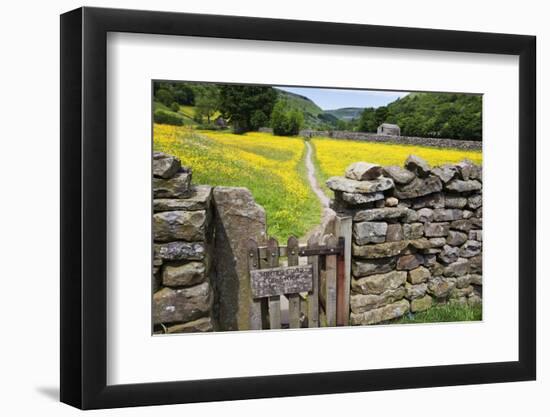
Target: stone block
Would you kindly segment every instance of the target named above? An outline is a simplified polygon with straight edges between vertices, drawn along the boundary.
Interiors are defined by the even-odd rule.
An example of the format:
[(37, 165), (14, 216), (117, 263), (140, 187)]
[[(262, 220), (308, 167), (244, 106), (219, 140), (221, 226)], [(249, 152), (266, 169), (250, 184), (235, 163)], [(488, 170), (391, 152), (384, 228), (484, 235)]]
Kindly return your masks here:
[(181, 210), (186, 211), (207, 210), (210, 206), (212, 187), (205, 185), (199, 185), (195, 186), (191, 186), (189, 196), (181, 199), (154, 199), (153, 204), (153, 209), (155, 212), (166, 211), (179, 211)]
[(389, 242), (401, 241), (404, 237), (403, 232), (403, 228), (401, 224), (397, 223), (393, 224), (389, 224), (387, 227), (386, 236), (386, 241)]
[(410, 270), (414, 269), (423, 264), (425, 258), (420, 254), (416, 253), (414, 254), (410, 254), (401, 256), (397, 259), (397, 263), (396, 268), (399, 270)]
[(456, 261), (444, 267), (443, 275), (447, 277), (459, 277), (468, 274), (470, 268), (468, 260), (463, 258), (458, 258)]
[(373, 259), (382, 258), (392, 257), (397, 255), (408, 246), (408, 241), (402, 240), (404, 241), (392, 242), (388, 242), (375, 244), (365, 245), (361, 246), (354, 243), (352, 246), (352, 255), (361, 258)]
[(382, 167), (379, 165), (361, 161), (353, 163), (346, 168), (345, 175), (346, 178), (359, 181), (370, 180), (376, 179), (382, 175)]
[(424, 233), (426, 237), (443, 237), (448, 235), (450, 227), (449, 223), (445, 222), (441, 222), (443, 223), (426, 223), (424, 226)]
[(367, 311), (363, 313), (351, 313), (350, 318), (350, 325), (371, 325), (398, 318), (407, 313), (410, 309), (410, 305), (408, 301), (404, 299), (396, 302), (379, 308)]
[(153, 152), (153, 175), (160, 178), (167, 179), (171, 178), (180, 170), (181, 166), (180, 160), (173, 156), (160, 152)]
[(383, 168), (383, 172), (386, 176), (391, 178), (396, 184), (407, 184), (411, 182), (415, 178), (415, 174), (408, 170), (402, 168), (398, 166), (388, 166)]
[(393, 303), (404, 298), (405, 294), (405, 288), (401, 286), (395, 289), (391, 289), (379, 294), (352, 294), (350, 298), (350, 305), (352, 313), (361, 313)]
[(203, 242), (191, 242), (175, 241), (177, 242), (172, 242), (157, 244), (154, 245), (155, 256), (164, 261), (195, 260), (203, 260), (205, 257), (205, 246)]
[(447, 297), (454, 288), (456, 284), (454, 280), (446, 278), (440, 277), (433, 277), (428, 281), (427, 288), (428, 286), (427, 292), (437, 298), (442, 298)]
[(191, 171), (185, 172), (184, 170), (176, 173), (173, 177), (166, 179), (154, 177), (153, 180), (153, 193), (154, 199), (175, 198), (186, 198), (190, 196), (191, 192), (191, 178), (192, 176)]
[(426, 282), (431, 276), (430, 270), (422, 266), (419, 267), (409, 271), (408, 276), (408, 281), (412, 284), (418, 284)]
[(169, 211), (157, 213), (153, 215), (153, 230), (154, 240), (158, 242), (166, 242), (178, 240), (184, 240), (189, 242), (196, 241), (204, 241), (206, 229), (206, 213), (203, 209), (198, 211)]
[(343, 177), (331, 177), (326, 181), (326, 185), (332, 190), (350, 193), (371, 193), (383, 191), (393, 188), (394, 184), (390, 178), (382, 177), (373, 180), (365, 181), (358, 181)]
[(204, 262), (190, 261), (192, 262), (180, 263), (182, 262), (165, 264), (162, 270), (162, 281), (165, 286), (179, 287), (190, 286), (203, 282), (206, 278), (206, 270)]
[(404, 284), (407, 278), (407, 273), (404, 271), (391, 271), (387, 273), (372, 275), (357, 279), (352, 279), (352, 290), (357, 293), (364, 294), (381, 294), (386, 291), (398, 288)]
[(410, 303), (410, 310), (414, 313), (428, 310), (432, 305), (432, 297), (428, 295), (425, 295), (425, 296), (421, 298), (413, 299)]
[(352, 264), (352, 275), (355, 277), (361, 277), (375, 274), (379, 274), (388, 272), (395, 269), (396, 263), (396, 257), (391, 257), (389, 258), (384, 258), (367, 260), (363, 260), (353, 259)]
[(403, 224), (403, 234), (405, 239), (418, 239), (422, 237), (424, 232), (424, 227), (423, 223), (411, 223), (409, 224)]
[(468, 239), (468, 235), (462, 232), (457, 231), (453, 230), (450, 230), (446, 240), (446, 243), (451, 246), (460, 246), (464, 244)]
[(459, 251), (460, 251), (458, 247), (453, 247), (448, 245), (444, 245), (441, 252), (439, 253), (438, 258), (441, 261), (447, 264), (449, 264), (457, 261), (459, 257)]
[(470, 258), (479, 254), (480, 254), (482, 247), (482, 243), (478, 241), (474, 240), (468, 240), (461, 246), (460, 251), (460, 256), (466, 258)]
[(429, 164), (423, 159), (415, 155), (409, 155), (405, 162), (405, 168), (413, 173), (417, 176), (423, 178), (427, 177), (431, 173), (431, 168)]
[(353, 237), (356, 244), (360, 245), (364, 245), (368, 243), (381, 243), (385, 241), (386, 237), (387, 227), (388, 227), (387, 223), (381, 222), (357, 222), (353, 224)]
[(426, 294), (427, 290), (427, 284), (425, 283), (416, 284), (414, 285), (407, 282), (405, 285), (406, 294), (406, 298), (410, 300), (422, 297)]
[(354, 222), (373, 221), (382, 221), (394, 219), (398, 219), (406, 215), (408, 209), (400, 207), (389, 207), (385, 208), (378, 208), (368, 209), (357, 211), (354, 215), (353, 220)]
[(419, 197), (438, 192), (442, 190), (442, 184), (439, 178), (435, 176), (429, 176), (426, 178), (420, 178), (416, 177), (409, 183), (404, 185), (400, 185), (396, 184), (394, 191), (394, 196), (400, 199), (410, 199)]
[(209, 284), (206, 282), (195, 286), (186, 288), (176, 289), (165, 287), (158, 291), (153, 296), (153, 320), (154, 324), (192, 321), (208, 314), (211, 308), (212, 300), (212, 292)]

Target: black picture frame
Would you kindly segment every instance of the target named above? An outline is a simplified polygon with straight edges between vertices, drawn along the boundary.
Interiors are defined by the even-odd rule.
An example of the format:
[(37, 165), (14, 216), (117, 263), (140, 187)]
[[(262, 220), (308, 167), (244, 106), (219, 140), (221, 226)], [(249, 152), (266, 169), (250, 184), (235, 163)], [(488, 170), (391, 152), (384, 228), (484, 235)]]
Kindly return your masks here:
[[(61, 358), (61, 401), (79, 408), (88, 409), (276, 397), (533, 380), (536, 376), (536, 64), (536, 38), (532, 36), (288, 20), (96, 8), (84, 7), (61, 15)], [(107, 183), (106, 40), (108, 32), (120, 32), (328, 44), (515, 55), (519, 56), (519, 301), (519, 361), (506, 362), (266, 376), (107, 386), (107, 366), (107, 271)]]

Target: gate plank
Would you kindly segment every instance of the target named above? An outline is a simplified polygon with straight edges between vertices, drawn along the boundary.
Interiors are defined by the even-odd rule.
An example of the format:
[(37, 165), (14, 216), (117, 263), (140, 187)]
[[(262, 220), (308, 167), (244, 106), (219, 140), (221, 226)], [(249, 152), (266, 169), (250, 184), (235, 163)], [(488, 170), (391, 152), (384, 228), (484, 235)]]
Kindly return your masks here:
[[(261, 299), (255, 299), (251, 297), (250, 304), (249, 321), (249, 325), (251, 330), (262, 330), (261, 304)], [(250, 238), (247, 244), (248, 260), (248, 267), (249, 271), (254, 270), (260, 268), (258, 253), (258, 246), (256, 241)], [(249, 275), (249, 283), (251, 281)]]
[[(312, 291), (308, 295), (307, 301), (308, 327), (312, 328), (319, 327), (319, 256), (308, 256), (308, 263), (312, 265), (313, 271)], [(307, 245), (308, 248), (313, 248), (318, 246), (319, 234), (312, 234), (308, 240)]]
[(352, 220), (351, 216), (340, 217), (339, 215), (336, 219), (336, 236), (344, 239), (344, 253), (339, 256), (338, 274), (337, 303), (337, 326), (349, 326), (350, 308), (351, 271)]
[[(326, 265), (325, 269), (326, 273), (326, 300), (325, 309), (327, 320), (327, 326), (332, 327), (336, 326), (336, 307), (337, 275), (336, 277), (337, 269), (337, 255), (326, 255)], [(327, 246), (337, 246), (338, 239), (333, 235), (326, 236), (325, 242)]]
[[(270, 329), (280, 329), (281, 327), (280, 296), (272, 296), (268, 299), (269, 307)], [(268, 241), (266, 250), (267, 250), (266, 256), (267, 262), (267, 266), (270, 268), (278, 267), (279, 263), (279, 252), (278, 243), (276, 239), (272, 237)]]
[[(288, 294), (287, 297), (289, 301), (289, 328), (300, 328), (300, 295), (297, 293), (293, 294)], [(288, 266), (297, 266), (299, 263), (299, 257), (298, 253), (299, 247), (299, 243), (297, 238), (293, 236), (288, 238), (287, 245), (287, 250)]]

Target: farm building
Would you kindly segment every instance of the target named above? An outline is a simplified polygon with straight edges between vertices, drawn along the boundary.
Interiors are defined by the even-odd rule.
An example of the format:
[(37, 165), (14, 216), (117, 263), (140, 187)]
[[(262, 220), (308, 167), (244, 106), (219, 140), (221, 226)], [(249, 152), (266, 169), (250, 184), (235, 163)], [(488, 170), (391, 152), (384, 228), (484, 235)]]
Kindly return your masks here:
[(379, 127), (378, 126), (377, 133), (381, 135), (385, 135), (400, 136), (400, 128), (398, 125), (386, 123), (382, 123)]

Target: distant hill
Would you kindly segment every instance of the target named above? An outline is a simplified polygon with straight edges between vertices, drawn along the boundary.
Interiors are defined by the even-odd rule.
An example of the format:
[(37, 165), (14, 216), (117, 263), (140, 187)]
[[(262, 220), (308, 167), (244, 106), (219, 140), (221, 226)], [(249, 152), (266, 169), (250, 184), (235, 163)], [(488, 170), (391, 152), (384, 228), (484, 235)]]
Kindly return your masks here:
[(348, 122), (355, 119), (359, 119), (364, 108), (359, 108), (351, 107), (324, 111), (314, 102), (310, 99), (304, 96), (282, 90), (276, 89), (279, 95), (279, 99), (284, 101), (289, 109), (296, 109), (304, 113), (304, 123), (306, 128), (319, 129), (328, 128), (333, 128), (337, 126), (339, 121), (343, 121)]
[(363, 112), (364, 108), (354, 107), (348, 107), (332, 110), (328, 110), (324, 111), (325, 114), (329, 114), (335, 117), (340, 120), (349, 121), (359, 118)]
[(300, 110), (304, 115), (304, 124), (306, 128), (319, 128), (324, 122), (319, 116), (323, 114), (323, 110), (311, 100), (304, 96), (286, 91), (275, 88), (278, 94), (279, 100), (284, 100), (287, 108), (290, 110)]
[(472, 140), (482, 140), (482, 99), (481, 95), (445, 93), (412, 93), (385, 106), (374, 109), (370, 108), (364, 111), (359, 122), (359, 130), (375, 132), (378, 125), (384, 122), (400, 125), (402, 135), (407, 136), (436, 137)]

